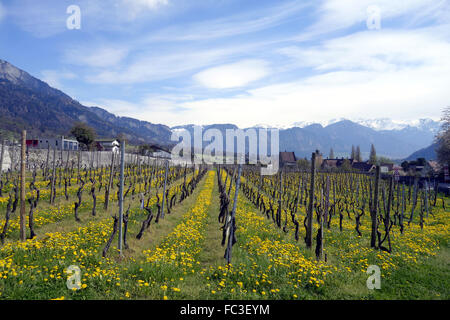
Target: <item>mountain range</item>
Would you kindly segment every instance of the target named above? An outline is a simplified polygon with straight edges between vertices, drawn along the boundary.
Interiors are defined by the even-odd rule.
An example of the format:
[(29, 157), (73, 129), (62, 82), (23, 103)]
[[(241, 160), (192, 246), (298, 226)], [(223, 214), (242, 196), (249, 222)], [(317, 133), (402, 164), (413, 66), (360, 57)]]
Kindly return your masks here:
[[(188, 130), (193, 131), (193, 125), (184, 125), (171, 128), (162, 124), (156, 124), (127, 117), (119, 117), (101, 108), (93, 106), (84, 106), (61, 91), (34, 77), (6, 61), (0, 59), (0, 132), (17, 134), (23, 129), (27, 130), (29, 137), (42, 137), (56, 135), (67, 135), (74, 123), (81, 121), (95, 128), (99, 137), (106, 138), (124, 134), (132, 144), (154, 144), (169, 146), (175, 144), (170, 139), (172, 131)], [(367, 158), (372, 144), (376, 147), (377, 154), (395, 159), (402, 159), (421, 149), (426, 148), (433, 144), (434, 138), (440, 127), (440, 123), (431, 119), (421, 119), (414, 122), (397, 122), (386, 118), (370, 120), (358, 119), (354, 120), (336, 119), (323, 123), (315, 123), (298, 121), (287, 127), (280, 127), (280, 151), (294, 151), (297, 157), (309, 157), (317, 148), (326, 156), (332, 147), (336, 157), (348, 157), (352, 146), (360, 146), (363, 158)], [(234, 124), (211, 124), (203, 128), (214, 128), (224, 133), (226, 129), (237, 129)], [(269, 127), (261, 124), (252, 128)]]
[[(370, 153), (371, 143), (376, 147), (377, 155), (391, 158), (392, 159), (403, 159), (409, 156), (417, 150), (427, 147), (433, 143), (435, 135), (439, 127), (438, 121), (432, 129), (419, 127), (407, 126), (402, 129), (386, 130), (376, 130), (371, 128), (349, 120), (340, 120), (326, 126), (319, 124), (312, 124), (302, 127), (294, 127), (283, 129), (279, 129), (279, 143), (280, 151), (294, 151), (297, 157), (310, 157), (312, 152), (318, 149), (327, 157), (331, 148), (333, 149), (335, 157), (349, 157), (351, 152), (352, 146), (360, 146), (361, 153), (363, 158), (368, 158)], [(220, 131), (225, 138), (225, 129), (237, 129), (238, 127), (232, 124), (211, 125), (203, 126), (203, 130), (211, 129), (216, 129)], [(189, 125), (172, 127), (173, 130), (188, 130), (193, 138), (194, 125)], [(435, 159), (435, 153), (428, 153), (429, 159)], [(267, 128), (267, 126), (259, 125), (251, 128)]]

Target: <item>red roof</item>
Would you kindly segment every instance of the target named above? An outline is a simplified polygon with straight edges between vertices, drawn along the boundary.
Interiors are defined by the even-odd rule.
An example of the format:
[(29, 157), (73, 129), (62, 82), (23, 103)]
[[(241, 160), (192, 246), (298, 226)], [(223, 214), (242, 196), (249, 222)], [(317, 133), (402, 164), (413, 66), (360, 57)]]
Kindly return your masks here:
[(280, 152), (279, 155), (279, 159), (281, 164), (295, 164), (296, 162), (296, 158), (294, 152)]

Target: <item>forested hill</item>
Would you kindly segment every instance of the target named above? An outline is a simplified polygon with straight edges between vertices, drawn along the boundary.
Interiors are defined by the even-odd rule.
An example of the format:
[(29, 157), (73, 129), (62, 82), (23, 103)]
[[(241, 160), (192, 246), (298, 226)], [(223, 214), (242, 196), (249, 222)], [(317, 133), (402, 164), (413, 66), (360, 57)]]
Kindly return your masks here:
[(82, 121), (95, 128), (99, 137), (114, 137), (121, 133), (125, 134), (131, 143), (155, 143), (164, 144), (169, 143), (171, 131), (169, 127), (160, 124), (156, 124), (125, 117), (117, 117), (103, 109), (96, 107), (86, 107), (59, 90), (52, 88), (46, 83), (17, 68), (5, 61), (0, 60), (0, 130), (17, 133), (26, 128), (29, 137), (38, 137), (56, 135), (67, 135), (74, 123), (78, 121)]

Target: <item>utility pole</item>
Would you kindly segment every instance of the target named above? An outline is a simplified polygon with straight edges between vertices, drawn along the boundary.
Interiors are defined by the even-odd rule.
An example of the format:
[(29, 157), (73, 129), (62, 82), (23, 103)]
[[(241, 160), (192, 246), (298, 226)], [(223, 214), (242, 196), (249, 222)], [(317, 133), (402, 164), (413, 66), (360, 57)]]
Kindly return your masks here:
[(122, 248), (123, 234), (122, 236), (123, 230), (123, 200), (124, 178), (124, 168), (125, 156), (124, 158), (125, 152), (125, 140), (121, 141), (121, 159), (120, 170), (119, 201), (119, 241), (118, 245), (119, 253), (120, 257), (122, 254)]
[(25, 172), (26, 144), (26, 132), (24, 129), (22, 132), (21, 159), (21, 171), (20, 175), (21, 179), (20, 184), (20, 191), (21, 189), (20, 196), (20, 238), (21, 242), (26, 240), (25, 214), (25, 203), (26, 197), (25, 182), (25, 178), (26, 170)]

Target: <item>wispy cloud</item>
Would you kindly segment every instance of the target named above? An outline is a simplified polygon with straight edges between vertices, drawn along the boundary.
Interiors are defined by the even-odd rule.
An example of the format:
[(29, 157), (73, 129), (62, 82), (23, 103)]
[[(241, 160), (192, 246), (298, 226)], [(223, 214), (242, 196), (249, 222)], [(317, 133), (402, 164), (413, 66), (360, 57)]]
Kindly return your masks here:
[(9, 4), (5, 5), (14, 24), (16, 24), (25, 31), (30, 33), (37, 37), (46, 38), (54, 36), (69, 31), (66, 27), (66, 21), (69, 16), (66, 11), (67, 7), (74, 4), (78, 5), (81, 9), (82, 31), (88, 33), (92, 34), (99, 31), (119, 31), (124, 32), (135, 29), (134, 24), (139, 28), (141, 24), (137, 23), (137, 20), (142, 20), (150, 16), (155, 14), (160, 10), (170, 4), (169, 0), (104, 0), (100, 1), (82, 0), (73, 1), (71, 0), (42, 0), (38, 1), (32, 0), (16, 0)]
[(45, 0), (39, 2), (31, 0), (17, 0), (7, 6), (8, 14), (13, 22), (18, 25), (24, 30), (32, 34), (37, 37), (42, 38), (53, 36), (66, 30), (66, 20), (68, 16), (66, 13), (67, 4), (66, 7), (62, 1), (56, 3)]
[(300, 21), (301, 13), (312, 6), (312, 1), (296, 1), (268, 6), (254, 10), (232, 15), (225, 18), (212, 19), (180, 26), (171, 26), (153, 34), (145, 39), (151, 41), (192, 41), (217, 39), (251, 33), (269, 29), (286, 23), (292, 20)]
[[(349, 28), (358, 24), (364, 28), (368, 18), (368, 14), (367, 10), (369, 6), (376, 6), (380, 9), (381, 25), (392, 22), (394, 18), (402, 18), (402, 24), (411, 26), (424, 20), (429, 21), (438, 20), (447, 14), (450, 8), (447, 0), (414, 0), (402, 1), (380, 0), (376, 1), (370, 0), (323, 0), (316, 10), (317, 20), (303, 33), (298, 36), (296, 40), (310, 40), (322, 35)], [(396, 23), (400, 23), (397, 19)]]
[(41, 79), (45, 82), (52, 87), (62, 90), (70, 90), (66, 88), (65, 89), (63, 82), (65, 80), (72, 80), (77, 78), (77, 75), (69, 71), (46, 70), (45, 71), (44, 69), (41, 73)]
[(248, 45), (237, 45), (233, 46), (210, 48), (192, 48), (181, 51), (178, 49), (173, 49), (168, 52), (155, 52), (151, 50), (140, 53), (134, 56), (131, 62), (126, 65), (115, 70), (107, 70), (94, 74), (87, 75), (87, 81), (92, 83), (111, 84), (128, 84), (150, 82), (184, 76), (188, 77), (202, 69), (216, 65), (224, 64), (224, 62), (230, 62), (240, 57), (247, 52), (251, 48), (255, 48), (253, 43)]
[(65, 51), (64, 58), (67, 63), (77, 65), (99, 68), (112, 67), (116, 66), (127, 56), (128, 52), (128, 48), (124, 47), (119, 47), (115, 45), (108, 45), (97, 47), (91, 48), (88, 53), (81, 45), (76, 46), (72, 46)]
[(438, 33), (441, 28), (423, 28), (412, 32), (388, 29), (384, 29), (378, 32), (365, 31), (351, 34), (347, 36), (327, 40), (316, 46), (292, 46), (280, 49), (279, 52), (295, 60), (298, 66), (305, 66), (312, 67), (319, 71), (332, 70), (366, 70), (387, 71), (405, 68), (413, 68), (424, 64), (437, 66), (442, 65), (447, 65), (450, 52), (450, 43), (446, 41), (447, 35)]
[(121, 4), (128, 13), (130, 19), (133, 19), (145, 12), (147, 10), (152, 10), (150, 11), (156, 10), (161, 7), (166, 6), (169, 4), (169, 0), (121, 0)]
[(221, 89), (241, 87), (260, 79), (268, 75), (269, 71), (267, 63), (261, 60), (244, 60), (229, 64), (223, 65), (205, 70), (194, 75), (194, 79), (202, 85), (208, 88), (212, 88)]

